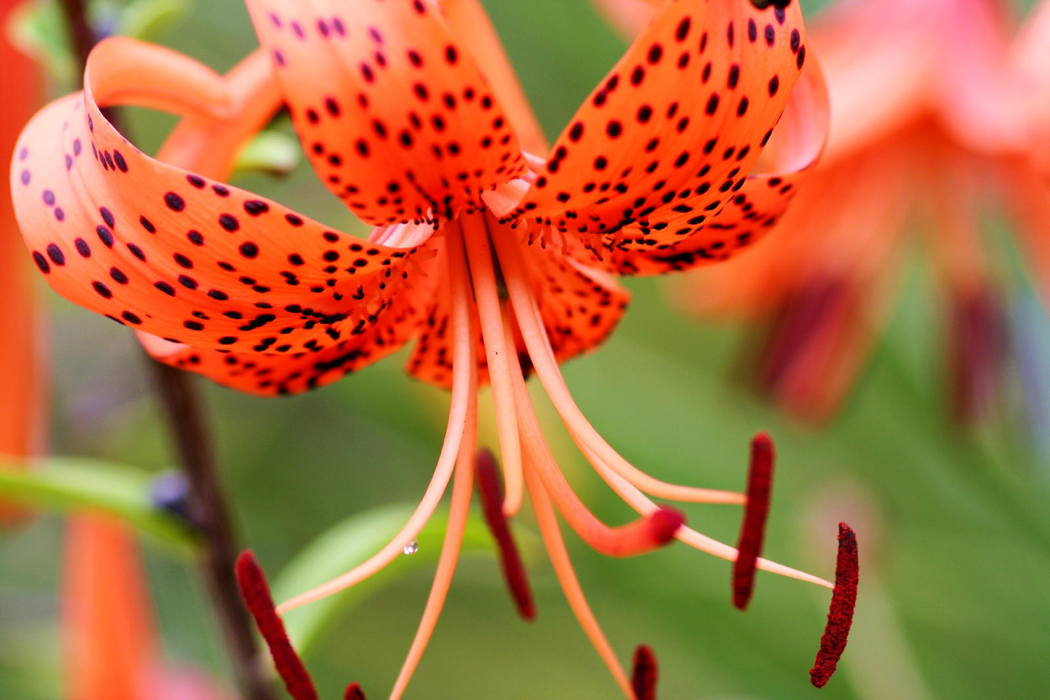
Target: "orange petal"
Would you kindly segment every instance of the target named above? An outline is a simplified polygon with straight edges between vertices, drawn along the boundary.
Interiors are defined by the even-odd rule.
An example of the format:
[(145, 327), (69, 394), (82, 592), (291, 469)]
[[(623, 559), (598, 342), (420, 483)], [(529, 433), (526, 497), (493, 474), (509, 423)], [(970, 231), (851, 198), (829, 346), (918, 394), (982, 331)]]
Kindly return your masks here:
[(1046, 146), (1050, 141), (1050, 85), (1047, 79), (1047, 69), (1050, 65), (1050, 0), (1043, 0), (1030, 11), (1011, 48), (1010, 63), (1025, 87), (1031, 102), (1032, 117), (1034, 122), (1032, 129), (1037, 137), (1033, 155), (1044, 172), (1050, 171), (1050, 150)]
[(939, 54), (943, 48), (944, 3), (906, 0), (878, 0), (869, 2), (848, 2), (833, 5), (810, 23), (810, 39), (825, 71), (830, 95), (833, 127), (822, 165), (829, 165), (840, 157), (854, 154), (857, 150), (888, 134), (929, 108), (933, 97), (930, 87), (935, 80)]
[(627, 228), (666, 244), (696, 232), (698, 223), (670, 228), (667, 223), (689, 213), (689, 218), (713, 216), (743, 184), (784, 108), (805, 63), (807, 49), (797, 2), (786, 10), (758, 10), (747, 0), (687, 0), (667, 4), (579, 111), (556, 142), (551, 159), (515, 213), (569, 232), (612, 234)]
[(949, 9), (942, 27), (950, 27), (945, 49), (939, 57), (942, 67), (941, 76), (934, 85), (941, 99), (940, 117), (955, 137), (974, 150), (987, 153), (1022, 152), (1031, 144), (1029, 104), (1032, 100), (1031, 87), (1010, 68), (1008, 51), (1011, 17), (1004, 3), (994, 0), (969, 0)]
[(577, 257), (619, 274), (648, 275), (684, 270), (727, 260), (765, 236), (784, 213), (821, 155), (829, 129), (829, 110), (826, 90), (820, 65), (810, 61), (793, 92), (778, 126), (759, 164), (770, 160), (770, 173), (750, 175), (731, 189), (724, 206), (712, 215), (699, 206), (696, 197), (681, 200), (674, 210), (654, 213), (646, 227), (635, 222), (624, 228), (624, 237), (602, 239), (601, 261), (596, 264), (593, 252), (574, 247)]
[(532, 154), (545, 155), (549, 149), (549, 145), (499, 37), (480, 0), (442, 0), (441, 6), (451, 31), (465, 42), (465, 46), (489, 82), (495, 94), (510, 116), (514, 129), (523, 148)]
[(273, 396), (295, 394), (322, 387), (377, 361), (399, 349), (416, 334), (419, 315), (415, 307), (399, 299), (382, 314), (381, 320), (357, 335), (329, 346), (306, 352), (292, 352), (283, 345), (274, 345), (275, 352), (227, 352), (175, 343), (141, 332), (138, 336), (146, 351), (156, 360), (183, 370), (197, 373), (232, 389), (263, 396)]
[(145, 53), (155, 56), (172, 53), (128, 41), (106, 41), (93, 52), (86, 75), (87, 92), (62, 98), (42, 110), (23, 131), (11, 173), (17, 218), (35, 261), (56, 291), (82, 306), (154, 335), (200, 347), (259, 351), (290, 343), (289, 351), (307, 351), (333, 344), (373, 323), (379, 310), (408, 274), (405, 268), (417, 249), (394, 249), (335, 232), (272, 201), (147, 157), (122, 137), (102, 115), (92, 95), (96, 82), (105, 88), (101, 104), (110, 104), (121, 96), (120, 76), (101, 69), (120, 63), (114, 57), (136, 60)]
[(249, 0), (248, 5), (261, 44), (273, 55), (274, 72), (283, 89), (298, 133), (319, 177), (361, 218), (376, 225), (451, 217), (455, 209), (480, 207), (480, 194), (524, 173), (524, 161), (511, 125), (470, 56), (457, 45), (434, 4), (420, 0), (354, 3), (353, 10), (334, 0), (303, 3), (299, 0)]
[(157, 668), (154, 626), (135, 544), (130, 533), (113, 521), (97, 516), (83, 516), (70, 520), (67, 538), (62, 610), (65, 636), (66, 699), (71, 700), (141, 700), (146, 683)]

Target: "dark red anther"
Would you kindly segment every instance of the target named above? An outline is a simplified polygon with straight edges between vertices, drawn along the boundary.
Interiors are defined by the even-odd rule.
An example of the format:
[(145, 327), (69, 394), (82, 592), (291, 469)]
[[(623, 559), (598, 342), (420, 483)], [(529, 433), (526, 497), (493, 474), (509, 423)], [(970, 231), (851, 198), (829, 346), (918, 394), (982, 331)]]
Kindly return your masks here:
[(355, 682), (350, 684), (347, 688), (344, 695), (344, 700), (367, 700), (359, 684)]
[(818, 278), (804, 285), (793, 293), (781, 310), (777, 313), (769, 336), (765, 341), (760, 357), (759, 390), (773, 397), (780, 391), (796, 367), (804, 364), (822, 349), (817, 346), (829, 331), (835, 331), (844, 314), (848, 313), (852, 298), (849, 286), (841, 280)]
[(656, 658), (651, 648), (646, 645), (639, 645), (636, 649), (634, 657), (632, 684), (636, 700), (656, 700), (656, 686), (658, 679), (658, 668)]
[(835, 672), (839, 660), (845, 649), (853, 619), (856, 602), (859, 577), (859, 562), (857, 541), (854, 531), (844, 523), (839, 524), (839, 547), (837, 559), (835, 584), (827, 622), (815, 663), (810, 672), (812, 685), (819, 688), (824, 686)]
[(296, 700), (318, 700), (318, 695), (313, 682), (302, 661), (292, 646), (282, 621), (277, 612), (267, 580), (252, 551), (248, 550), (239, 555), (235, 567), (235, 574), (245, 606), (253, 617), (258, 629), (268, 646), (277, 671), (284, 682), (288, 692)]
[(758, 559), (761, 555), (770, 503), (774, 458), (774, 444), (766, 433), (759, 433), (752, 440), (746, 504), (737, 548), (738, 554), (733, 566), (733, 603), (739, 610), (746, 610), (752, 596)]
[(519, 613), (523, 619), (531, 621), (536, 618), (536, 610), (528, 577), (502, 508), (503, 496), (494, 455), (485, 448), (477, 453), (477, 486), (485, 519), (498, 547), (503, 575)]
[(1007, 321), (999, 299), (992, 289), (982, 289), (963, 295), (953, 301), (951, 311), (951, 351), (952, 389), (955, 418), (965, 426), (991, 417), (1001, 390), (1002, 375), (1008, 352), (1005, 340), (1008, 334)]

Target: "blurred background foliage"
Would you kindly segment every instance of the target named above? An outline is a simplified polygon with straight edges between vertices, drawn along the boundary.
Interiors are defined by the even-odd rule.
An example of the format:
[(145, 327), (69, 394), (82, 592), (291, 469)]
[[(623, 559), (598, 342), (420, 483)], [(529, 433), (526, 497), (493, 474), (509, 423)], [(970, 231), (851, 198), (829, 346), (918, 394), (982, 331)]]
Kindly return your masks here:
[[(956, 429), (948, 413), (937, 299), (925, 275), (914, 272), (862, 383), (838, 418), (821, 431), (793, 424), (767, 408), (733, 377), (745, 331), (731, 326), (703, 326), (674, 315), (662, 280), (627, 280), (636, 298), (621, 328), (601, 350), (564, 368), (573, 394), (599, 430), (641, 468), (666, 480), (734, 490), (743, 487), (747, 440), (759, 428), (776, 437), (780, 460), (767, 555), (830, 576), (835, 517), (853, 521), (866, 556), (855, 632), (840, 675), (822, 692), (809, 687), (807, 673), (824, 623), (826, 591), (760, 574), (755, 601), (745, 616), (730, 606), (729, 565), (678, 545), (642, 559), (606, 560), (568, 538), (583, 585), (622, 659), (641, 641), (653, 645), (662, 663), (661, 698), (671, 699), (847, 700), (1042, 698), (1050, 696), (1050, 495), (1045, 418), (1036, 409), (1050, 357), (1046, 312), (1014, 270), (1014, 326), (1039, 348), (1037, 371), (1024, 381), (1031, 399), (997, 424), (969, 434)], [(425, 488), (439, 450), (449, 397), (402, 374), (403, 353), (336, 385), (303, 397), (263, 401), (208, 385), (206, 391), (229, 491), (248, 542), (273, 574), (316, 537), (354, 513), (379, 505), (414, 503)], [(532, 567), (540, 618), (530, 626), (517, 620), (492, 559), (468, 556), (459, 570), (445, 614), (407, 697), (436, 699), (616, 698), (617, 690), (572, 617), (544, 558)], [(48, 331), (53, 369), (52, 448), (55, 454), (104, 458), (160, 472), (171, 463), (170, 447), (146, 382), (142, 354), (128, 331), (49, 295)], [(623, 43), (582, 0), (486, 0), (547, 133), (553, 137), (623, 49)], [(62, 529), (59, 516), (45, 516), (0, 537), (0, 695), (6, 700), (53, 700), (62, 696), (56, 620)], [(334, 698), (352, 677), (378, 698), (393, 682), (421, 614), (433, 571), (427, 561), (373, 593), (366, 603), (338, 617), (308, 655), (324, 697)], [(168, 657), (224, 673), (222, 651), (203, 592), (186, 561), (146, 541), (147, 563)], [(222, 71), (256, 46), (246, 11), (238, 1), (200, 1), (164, 42)], [(237, 183), (351, 231), (352, 218), (302, 164), (290, 177), (242, 176)], [(542, 416), (566, 474), (600, 516), (613, 521), (629, 518), (628, 510), (590, 473), (537, 391)], [(737, 536), (738, 509), (691, 508), (691, 524), (726, 542)], [(172, 123), (168, 116), (135, 111), (131, 116), (133, 139), (146, 150), (155, 149)], [(482, 440), (495, 444), (494, 424), (485, 394)], [(1002, 230), (997, 212), (988, 212), (989, 231)], [(915, 249), (911, 265), (918, 271), (925, 252)], [(811, 13), (827, 3), (811, 0), (803, 4)]]

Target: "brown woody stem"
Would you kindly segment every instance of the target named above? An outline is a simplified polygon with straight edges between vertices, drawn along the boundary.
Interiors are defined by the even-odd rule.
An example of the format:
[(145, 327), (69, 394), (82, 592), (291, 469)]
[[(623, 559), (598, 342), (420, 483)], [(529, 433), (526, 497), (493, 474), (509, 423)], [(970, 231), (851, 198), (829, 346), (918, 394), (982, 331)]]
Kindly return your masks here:
[[(155, 388), (163, 406), (171, 434), (179, 454), (179, 463), (191, 488), (189, 510), (201, 536), (200, 570), (219, 620), (238, 686), (245, 700), (274, 700), (270, 683), (260, 661), (259, 647), (249, 618), (241, 603), (235, 578), (234, 569), (238, 548), (201, 401), (188, 374), (149, 359)], [(90, 25), (84, 0), (60, 0), (68, 21), (71, 44), (82, 71), (96, 40), (95, 33)], [(121, 132), (119, 111), (106, 110), (106, 117)]]

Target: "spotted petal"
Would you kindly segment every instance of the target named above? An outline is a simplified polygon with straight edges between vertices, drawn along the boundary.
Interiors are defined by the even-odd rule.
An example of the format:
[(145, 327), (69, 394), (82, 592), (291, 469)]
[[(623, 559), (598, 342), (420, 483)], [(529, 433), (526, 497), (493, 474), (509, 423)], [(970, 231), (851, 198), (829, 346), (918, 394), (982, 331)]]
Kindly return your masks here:
[(99, 109), (117, 102), (167, 107), (196, 118), (208, 115), (236, 119), (240, 113), (223, 81), (202, 66), (165, 50), (126, 40), (108, 40), (92, 53), (85, 78), (85, 91), (53, 102), (32, 119), (20, 138), (12, 170), (12, 188), (18, 220), (33, 258), (54, 289), (74, 302), (150, 334), (204, 348), (288, 352), (311, 351), (360, 334), (376, 321), (407, 272), (417, 248), (396, 249), (374, 244), (329, 229), (269, 200), (146, 156), (120, 135)]
[(688, 212), (689, 218), (714, 216), (742, 186), (783, 111), (807, 57), (802, 22), (797, 2), (786, 9), (756, 9), (748, 0), (683, 0), (666, 4), (560, 136), (545, 168), (512, 216), (576, 233), (604, 235), (642, 231), (658, 245), (672, 244), (695, 232), (700, 224), (670, 226)]
[[(766, 163), (770, 172), (750, 175), (717, 212), (684, 211), (691, 205), (681, 204), (682, 210), (665, 219), (666, 226), (633, 224), (624, 228), (620, 235), (592, 236), (590, 248), (569, 238), (569, 250), (574, 257), (587, 265), (626, 275), (652, 275), (684, 270), (727, 260), (744, 248), (757, 242), (773, 229), (818, 161), (827, 139), (829, 124), (829, 106), (822, 72), (817, 62), (811, 62), (796, 85), (783, 116), (758, 165), (761, 171)], [(668, 232), (675, 237), (668, 242)]]
[(477, 208), (481, 194), (523, 173), (524, 161), (509, 122), (481, 73), (451, 35), (437, 7), (425, 0), (360, 0), (350, 5), (332, 0), (248, 0), (248, 4), (260, 42), (272, 55), (275, 75), (281, 85), (304, 149), (324, 183), (364, 220), (375, 225), (450, 217), (458, 208)]
[(225, 352), (170, 342), (154, 336), (140, 336), (147, 351), (154, 359), (186, 371), (197, 373), (231, 389), (262, 396), (274, 396), (300, 393), (325, 386), (383, 358), (396, 351), (415, 335), (419, 314), (416, 307), (405, 298), (400, 298), (383, 315), (381, 321), (371, 326), (363, 333), (315, 350), (284, 354), (272, 352)]

